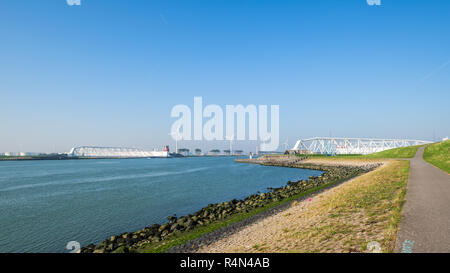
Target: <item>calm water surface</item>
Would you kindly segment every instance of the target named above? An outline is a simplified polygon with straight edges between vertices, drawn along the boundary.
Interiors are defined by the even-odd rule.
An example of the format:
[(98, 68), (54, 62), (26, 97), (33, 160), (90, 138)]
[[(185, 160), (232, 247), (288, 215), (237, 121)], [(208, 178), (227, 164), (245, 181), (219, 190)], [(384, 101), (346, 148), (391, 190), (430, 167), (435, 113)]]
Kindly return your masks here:
[(243, 198), (258, 191), (263, 192), (269, 187), (277, 187), (285, 185), (288, 180), (306, 179), (311, 175), (320, 175), (320, 171), (290, 168), (270, 167), (250, 164), (234, 163), (234, 159), (223, 157), (214, 158), (205, 157), (201, 158), (147, 159), (85, 160), (50, 161), (18, 161), (0, 162), (0, 252), (69, 252), (65, 248), (68, 241), (78, 241), (83, 245), (100, 242), (112, 235), (138, 230), (151, 224), (165, 222), (167, 216), (175, 214), (181, 216), (197, 211), (208, 204)]

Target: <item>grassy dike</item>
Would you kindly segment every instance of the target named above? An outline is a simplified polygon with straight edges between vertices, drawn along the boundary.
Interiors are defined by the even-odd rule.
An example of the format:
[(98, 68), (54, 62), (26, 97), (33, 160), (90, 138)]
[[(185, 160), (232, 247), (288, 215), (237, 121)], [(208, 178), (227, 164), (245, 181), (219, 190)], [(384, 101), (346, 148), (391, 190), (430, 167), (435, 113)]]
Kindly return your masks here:
[[(279, 213), (263, 219), (255, 225), (250, 225), (234, 234), (199, 249), (200, 252), (277, 253), (285, 253), (362, 252), (372, 252), (371, 244), (380, 246), (380, 252), (394, 252), (396, 237), (401, 218), (401, 213), (404, 202), (409, 171), (409, 161), (403, 160), (387, 160), (383, 166), (371, 172), (359, 176), (347, 182), (313, 195), (310, 201), (293, 202), (290, 207)], [(336, 161), (336, 159), (324, 159), (324, 161)]]
[(314, 164), (331, 164), (344, 165), (350, 162), (384, 162), (384, 166), (373, 171), (356, 177), (350, 181), (339, 186), (314, 195), (311, 202), (303, 201), (299, 203), (294, 202), (291, 207), (279, 214), (263, 219), (259, 225), (250, 226), (239, 232), (200, 249), (199, 252), (283, 252), (371, 252), (375, 250), (369, 246), (377, 243), (380, 247), (380, 251), (389, 253), (394, 251), (396, 238), (401, 220), (401, 214), (405, 199), (410, 164), (409, 160), (393, 160), (386, 157), (400, 158), (413, 157), (419, 146), (396, 149), (368, 156), (322, 157), (313, 157)]
[(401, 218), (401, 213), (404, 202), (409, 172), (409, 161), (392, 161), (380, 169), (356, 178), (350, 183), (346, 183), (322, 200), (309, 212), (315, 215), (320, 215), (320, 218), (310, 222), (307, 228), (286, 235), (291, 239), (299, 241), (298, 248), (287, 249), (283, 251), (294, 252), (363, 252), (368, 251), (367, 246), (371, 241), (380, 243), (382, 252), (393, 252), (395, 248), (395, 241)]
[(391, 149), (376, 153), (370, 154), (363, 157), (368, 158), (375, 158), (379, 159), (384, 158), (396, 159), (401, 158), (413, 158), (415, 155), (418, 149), (421, 145), (415, 145), (417, 146), (412, 146), (399, 148)]
[(439, 168), (448, 173), (450, 173), (450, 140), (449, 140), (442, 142), (433, 144), (426, 146), (425, 150), (424, 151), (423, 159), (429, 163)]

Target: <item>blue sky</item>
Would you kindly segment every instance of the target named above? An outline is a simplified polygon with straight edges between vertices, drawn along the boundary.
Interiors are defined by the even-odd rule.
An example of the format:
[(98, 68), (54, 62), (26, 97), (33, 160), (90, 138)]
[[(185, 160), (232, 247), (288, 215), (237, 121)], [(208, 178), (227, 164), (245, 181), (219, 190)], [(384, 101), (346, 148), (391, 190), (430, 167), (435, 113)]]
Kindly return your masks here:
[[(193, 105), (193, 96), (202, 96), (205, 104), (253, 104), (280, 105), (280, 137), (283, 143), (287, 137), (292, 146), (295, 139), (316, 136), (329, 136), (431, 139), (450, 135), (450, 1), (382, 0), (382, 6), (368, 6), (365, 0), (326, 1), (204, 0), (166, 1), (82, 0), (82, 6), (68, 6), (65, 0), (40, 1), (2, 0), (0, 7), (0, 151), (66, 151), (77, 145), (127, 146), (153, 149), (174, 142), (168, 135), (173, 120), (169, 112), (175, 104)], [(190, 148), (200, 144), (186, 143), (181, 145)], [(238, 143), (244, 149), (254, 144)]]

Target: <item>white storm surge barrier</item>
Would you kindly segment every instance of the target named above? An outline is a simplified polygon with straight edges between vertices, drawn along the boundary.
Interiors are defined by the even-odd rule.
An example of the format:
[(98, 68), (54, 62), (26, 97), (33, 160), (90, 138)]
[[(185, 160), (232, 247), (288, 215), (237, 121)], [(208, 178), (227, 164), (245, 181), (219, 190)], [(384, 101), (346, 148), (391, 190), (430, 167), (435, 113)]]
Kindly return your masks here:
[(68, 156), (74, 157), (113, 158), (134, 158), (157, 157), (169, 157), (169, 151), (147, 151), (135, 148), (110, 147), (102, 147), (84, 146), (81, 147), (76, 147), (72, 148), (68, 154)]
[(415, 140), (383, 139), (357, 138), (343, 138), (321, 137), (315, 137), (310, 139), (298, 140), (295, 145), (291, 150), (295, 152), (308, 152), (320, 154), (368, 154), (396, 148), (418, 145), (432, 143), (429, 141)]

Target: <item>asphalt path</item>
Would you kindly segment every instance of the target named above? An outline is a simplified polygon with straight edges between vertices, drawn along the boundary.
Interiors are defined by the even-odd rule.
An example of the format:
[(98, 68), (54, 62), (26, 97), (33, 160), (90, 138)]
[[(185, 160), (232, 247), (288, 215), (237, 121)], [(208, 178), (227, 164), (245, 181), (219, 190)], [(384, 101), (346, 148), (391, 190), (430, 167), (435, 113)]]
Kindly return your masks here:
[(410, 172), (406, 195), (406, 202), (403, 208), (402, 219), (398, 236), (396, 242), (396, 251), (407, 253), (421, 253), (450, 252), (450, 175), (423, 160), (424, 147), (420, 147), (417, 152), (414, 158), (410, 159)]

